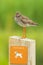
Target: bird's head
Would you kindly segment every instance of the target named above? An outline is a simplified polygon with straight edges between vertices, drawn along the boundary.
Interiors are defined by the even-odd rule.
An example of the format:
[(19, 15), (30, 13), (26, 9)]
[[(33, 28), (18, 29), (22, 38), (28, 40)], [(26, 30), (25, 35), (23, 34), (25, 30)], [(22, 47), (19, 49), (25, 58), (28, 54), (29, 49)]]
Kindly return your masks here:
[(18, 10), (16, 13), (16, 17), (18, 18), (21, 17), (21, 14)]

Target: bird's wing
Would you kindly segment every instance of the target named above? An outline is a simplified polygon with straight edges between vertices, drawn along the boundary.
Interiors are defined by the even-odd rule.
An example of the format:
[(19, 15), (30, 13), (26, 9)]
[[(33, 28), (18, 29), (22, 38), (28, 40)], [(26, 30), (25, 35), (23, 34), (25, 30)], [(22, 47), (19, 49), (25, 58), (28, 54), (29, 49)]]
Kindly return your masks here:
[(22, 19), (28, 20), (29, 18), (25, 16), (22, 15)]
[(24, 16), (22, 16), (21, 20), (25, 25), (29, 19), (28, 17)]
[(34, 22), (27, 17), (23, 16), (22, 17), (21, 21), (25, 24), (36, 25), (38, 24)]

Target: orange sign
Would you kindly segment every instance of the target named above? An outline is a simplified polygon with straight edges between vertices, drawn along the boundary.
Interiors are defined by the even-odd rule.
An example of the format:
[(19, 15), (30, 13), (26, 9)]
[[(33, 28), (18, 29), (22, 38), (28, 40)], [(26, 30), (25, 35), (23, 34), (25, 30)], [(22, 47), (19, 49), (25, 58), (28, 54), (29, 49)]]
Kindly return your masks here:
[(28, 48), (24, 46), (11, 46), (10, 49), (10, 63), (13, 64), (27, 64), (28, 60)]

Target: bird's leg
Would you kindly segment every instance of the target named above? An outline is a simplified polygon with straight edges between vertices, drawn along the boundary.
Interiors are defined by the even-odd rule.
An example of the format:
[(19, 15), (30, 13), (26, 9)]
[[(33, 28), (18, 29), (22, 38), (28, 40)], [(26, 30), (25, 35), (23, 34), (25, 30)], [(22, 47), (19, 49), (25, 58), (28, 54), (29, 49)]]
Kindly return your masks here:
[(22, 38), (26, 38), (26, 27), (23, 27), (23, 33)]

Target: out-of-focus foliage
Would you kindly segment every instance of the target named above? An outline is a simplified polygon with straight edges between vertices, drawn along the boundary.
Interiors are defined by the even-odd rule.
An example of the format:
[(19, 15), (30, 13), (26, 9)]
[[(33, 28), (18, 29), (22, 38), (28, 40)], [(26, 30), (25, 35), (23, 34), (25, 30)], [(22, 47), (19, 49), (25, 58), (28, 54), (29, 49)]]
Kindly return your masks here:
[(34, 27), (29, 27), (27, 28), (27, 32), (26, 33), (28, 38), (31, 38), (36, 40), (36, 53), (37, 51), (36, 55), (37, 61), (37, 65), (43, 65), (43, 0), (0, 0), (0, 65), (8, 65), (8, 49), (9, 41), (8, 43), (9, 39), (9, 35), (10, 36), (14, 35), (12, 36), (16, 35), (21, 36), (22, 34), (22, 27), (18, 26), (15, 22), (14, 18), (16, 11), (20, 11), (22, 14), (27, 16), (31, 19), (39, 24), (38, 26)]

